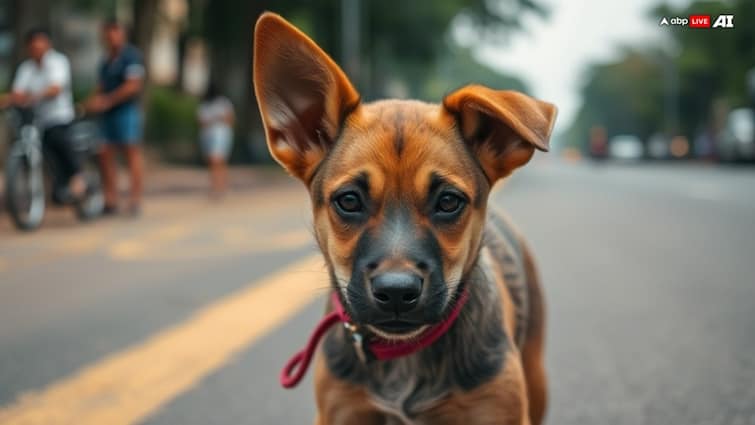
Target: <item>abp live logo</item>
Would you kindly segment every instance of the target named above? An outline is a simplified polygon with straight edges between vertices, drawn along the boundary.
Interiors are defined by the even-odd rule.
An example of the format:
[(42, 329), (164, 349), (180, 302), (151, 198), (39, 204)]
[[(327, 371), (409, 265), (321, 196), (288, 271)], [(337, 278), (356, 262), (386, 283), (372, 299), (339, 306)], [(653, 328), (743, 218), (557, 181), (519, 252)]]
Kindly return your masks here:
[(691, 15), (688, 17), (670, 17), (672, 18), (663, 17), (660, 22), (660, 26), (667, 26), (671, 25), (676, 26), (688, 26), (691, 28), (734, 28), (734, 15), (718, 15), (714, 22), (712, 21), (710, 15)]

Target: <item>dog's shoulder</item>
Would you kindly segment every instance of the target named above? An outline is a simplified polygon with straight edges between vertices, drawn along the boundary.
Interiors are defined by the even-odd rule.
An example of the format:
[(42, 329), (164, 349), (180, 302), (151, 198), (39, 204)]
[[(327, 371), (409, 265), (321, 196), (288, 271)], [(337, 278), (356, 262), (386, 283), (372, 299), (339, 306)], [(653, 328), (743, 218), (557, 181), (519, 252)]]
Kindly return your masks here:
[(512, 337), (517, 345), (521, 347), (526, 335), (526, 326), (529, 313), (528, 309), (529, 299), (527, 268), (525, 264), (526, 249), (524, 245), (524, 240), (510, 218), (504, 212), (490, 208), (487, 214), (483, 240), (483, 249), (482, 259), (488, 259), (481, 264), (489, 276), (495, 280), (510, 299), (513, 306), (513, 311), (506, 312), (513, 320), (513, 333)]
[(489, 208), (487, 212), (483, 243), (484, 247), (490, 249), (496, 260), (504, 263), (509, 264), (522, 268), (523, 252), (522, 244), (523, 240), (518, 230), (511, 219), (501, 209)]

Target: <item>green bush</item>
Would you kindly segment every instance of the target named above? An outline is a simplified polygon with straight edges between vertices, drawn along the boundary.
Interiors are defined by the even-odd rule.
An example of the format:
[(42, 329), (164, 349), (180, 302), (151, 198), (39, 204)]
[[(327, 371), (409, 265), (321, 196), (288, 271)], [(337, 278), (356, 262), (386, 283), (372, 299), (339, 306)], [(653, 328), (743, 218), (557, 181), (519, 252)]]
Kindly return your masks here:
[(146, 94), (146, 119), (145, 138), (147, 143), (157, 146), (195, 143), (197, 132), (196, 110), (198, 102), (196, 98), (171, 88), (159, 87), (151, 87)]

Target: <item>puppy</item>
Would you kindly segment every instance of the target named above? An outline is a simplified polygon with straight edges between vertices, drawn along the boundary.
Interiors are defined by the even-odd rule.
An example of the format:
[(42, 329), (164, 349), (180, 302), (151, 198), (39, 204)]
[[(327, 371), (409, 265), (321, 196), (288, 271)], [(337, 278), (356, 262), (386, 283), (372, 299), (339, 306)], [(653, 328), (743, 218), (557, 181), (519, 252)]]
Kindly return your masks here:
[[(529, 161), (536, 149), (546, 151), (556, 112), (555, 106), (512, 91), (499, 91), (471, 84), (448, 95), (440, 105), (407, 100), (384, 100), (365, 104), (340, 68), (312, 40), (278, 15), (265, 13), (255, 25), (254, 82), (270, 153), (288, 172), (306, 184), (313, 204), (314, 232), (328, 268), (334, 293), (327, 310), (347, 324), (328, 331), (316, 357), (316, 424), (340, 425), (405, 424), (541, 424), (546, 408), (546, 375), (543, 364), (544, 304), (530, 250), (508, 220), (488, 210), (487, 201), (492, 185)], [(398, 348), (400, 352), (385, 359), (370, 352)]]

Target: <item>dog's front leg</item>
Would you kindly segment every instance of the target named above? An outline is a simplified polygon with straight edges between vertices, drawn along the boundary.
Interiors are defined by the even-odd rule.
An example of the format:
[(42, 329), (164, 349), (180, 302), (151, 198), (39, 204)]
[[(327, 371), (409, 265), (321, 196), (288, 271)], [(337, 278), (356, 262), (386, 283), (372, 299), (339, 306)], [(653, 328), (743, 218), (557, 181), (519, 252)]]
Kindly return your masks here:
[(351, 425), (355, 424), (364, 425), (386, 425), (386, 418), (378, 412), (374, 411), (349, 411), (348, 406), (343, 406), (329, 413), (319, 412), (315, 420), (315, 425)]
[(517, 353), (510, 351), (506, 356), (503, 368), (497, 376), (490, 381), (472, 390), (456, 392), (435, 407), (422, 414), (417, 419), (417, 423), (439, 425), (532, 425), (528, 411), (528, 401), (525, 381), (520, 360)]
[(323, 393), (318, 393), (317, 399), (318, 411), (315, 421), (315, 425), (386, 425), (386, 417), (373, 406), (364, 399), (360, 397), (355, 397), (353, 392), (349, 391), (345, 392), (336, 386)]
[(315, 375), (315, 382), (316, 402), (318, 411), (315, 421), (315, 425), (385, 425), (386, 417), (370, 402), (365, 388), (337, 378), (332, 375), (321, 352), (316, 358)]

